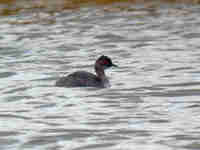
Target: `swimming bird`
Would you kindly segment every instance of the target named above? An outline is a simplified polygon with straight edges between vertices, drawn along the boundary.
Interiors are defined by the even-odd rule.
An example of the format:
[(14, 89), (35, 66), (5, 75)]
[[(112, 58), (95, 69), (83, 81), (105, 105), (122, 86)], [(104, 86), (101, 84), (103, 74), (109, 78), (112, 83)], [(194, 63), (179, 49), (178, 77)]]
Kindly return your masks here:
[(109, 81), (105, 74), (105, 72), (104, 70), (111, 67), (118, 67), (117, 65), (113, 64), (111, 59), (107, 56), (101, 55), (96, 61), (94, 67), (96, 74), (96, 75), (89, 72), (83, 71), (77, 71), (72, 73), (67, 76), (62, 77), (56, 81), (56, 86), (61, 87), (103, 87), (101, 88), (107, 87), (110, 85)]

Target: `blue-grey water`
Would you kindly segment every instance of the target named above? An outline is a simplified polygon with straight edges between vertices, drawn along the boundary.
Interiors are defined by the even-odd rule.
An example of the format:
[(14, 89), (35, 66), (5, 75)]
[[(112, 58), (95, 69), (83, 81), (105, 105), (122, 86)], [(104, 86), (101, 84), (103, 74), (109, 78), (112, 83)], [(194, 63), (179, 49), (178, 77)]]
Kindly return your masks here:
[[(147, 8), (143, 5), (138, 5), (128, 6), (96, 6), (86, 7), (76, 10), (66, 10), (51, 14), (40, 11), (32, 13), (22, 12), (16, 15), (2, 16), (0, 20), (0, 141), (0, 150), (139, 150), (200, 150), (200, 43), (200, 6), (163, 4), (159, 6)], [(92, 88), (60, 88), (54, 86), (56, 79), (77, 70), (86, 70), (94, 73), (93, 65), (96, 59), (102, 54), (110, 56), (114, 62), (121, 67), (107, 70), (106, 74), (109, 78), (112, 86), (104, 89)]]

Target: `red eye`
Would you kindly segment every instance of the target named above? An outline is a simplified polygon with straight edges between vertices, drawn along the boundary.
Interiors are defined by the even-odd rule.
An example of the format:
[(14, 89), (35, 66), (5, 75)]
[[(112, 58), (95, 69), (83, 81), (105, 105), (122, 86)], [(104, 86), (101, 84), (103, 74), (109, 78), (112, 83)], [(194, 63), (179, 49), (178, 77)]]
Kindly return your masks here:
[(101, 60), (98, 62), (102, 65), (109, 65), (109, 62), (106, 60)]
[(107, 65), (105, 64), (108, 64), (108, 62), (109, 61), (105, 60), (104, 59), (103, 64)]

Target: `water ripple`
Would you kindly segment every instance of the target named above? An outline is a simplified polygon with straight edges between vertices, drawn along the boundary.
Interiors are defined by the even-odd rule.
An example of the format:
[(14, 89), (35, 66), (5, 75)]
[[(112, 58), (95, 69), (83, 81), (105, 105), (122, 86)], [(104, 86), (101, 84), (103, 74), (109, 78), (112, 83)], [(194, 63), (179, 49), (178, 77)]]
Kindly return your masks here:
[[(141, 149), (145, 150), (154, 149), (163, 149), (168, 150), (179, 149), (183, 150), (190, 149), (199, 149), (199, 135), (200, 131), (199, 120), (199, 95), (200, 79), (199, 62), (200, 58), (199, 47), (199, 6), (167, 4), (162, 3), (149, 5), (143, 4), (116, 3), (112, 5), (89, 6), (75, 10), (62, 10), (54, 12), (39, 12), (44, 9), (37, 8), (37, 14), (40, 19), (35, 21), (32, 13), (23, 12), (17, 15), (3, 17), (0, 21), (0, 67), (0, 91), (1, 95), (0, 124), (0, 149), (42, 149), (46, 150), (65, 149), (75, 150), (84, 149), (105, 149), (109, 150), (134, 149)], [(94, 73), (93, 63), (102, 54), (110, 56), (119, 67), (108, 70), (106, 72), (112, 87), (103, 89), (93, 88), (63, 88), (55, 87), (55, 81), (61, 76), (77, 70), (87, 70)], [(52, 23), (47, 24), (43, 18), (56, 20)], [(27, 20), (31, 20), (26, 25)]]

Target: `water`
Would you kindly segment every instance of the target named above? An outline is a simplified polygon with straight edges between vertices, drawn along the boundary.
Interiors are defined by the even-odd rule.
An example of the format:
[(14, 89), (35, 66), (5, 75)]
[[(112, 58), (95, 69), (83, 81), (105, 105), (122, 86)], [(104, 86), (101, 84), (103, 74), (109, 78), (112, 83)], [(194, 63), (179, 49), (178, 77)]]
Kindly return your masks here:
[[(131, 150), (136, 149), (151, 150), (196, 150), (200, 149), (200, 108), (200, 67), (199, 63), (200, 57), (199, 47), (200, 37), (200, 31), (199, 6), (161, 4), (156, 7), (148, 8), (141, 4), (129, 6), (122, 4), (118, 5), (84, 7), (79, 10), (65, 10), (51, 15), (45, 12), (23, 13), (11, 16), (2, 16), (0, 22), (0, 92), (1, 96), (0, 107), (0, 150), (8, 150), (65, 150)], [(56, 78), (77, 70), (85, 70), (93, 72), (93, 62), (102, 54), (110, 56), (120, 67), (106, 71), (113, 87), (104, 89), (88, 88), (59, 88), (54, 86)]]

